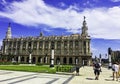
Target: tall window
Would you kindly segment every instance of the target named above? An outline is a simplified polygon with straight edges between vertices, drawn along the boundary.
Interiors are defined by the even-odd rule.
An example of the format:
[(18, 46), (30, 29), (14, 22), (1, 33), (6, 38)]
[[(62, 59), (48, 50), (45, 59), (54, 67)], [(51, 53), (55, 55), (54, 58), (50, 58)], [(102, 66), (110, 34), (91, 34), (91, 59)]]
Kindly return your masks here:
[(47, 49), (49, 44), (47, 40), (45, 43), (45, 49)]
[(64, 48), (67, 48), (67, 41), (65, 41), (64, 44)]
[(35, 40), (34, 44), (33, 48), (34, 47), (35, 50), (37, 47), (37, 42)]
[(18, 49), (20, 49), (20, 41), (18, 41), (17, 46)]
[(54, 49), (55, 44), (52, 40), (51, 45), (51, 49)]
[(42, 49), (43, 42), (41, 40), (39, 43), (39, 49)]
[(75, 41), (75, 46), (77, 49), (79, 45), (78, 41)]
[(16, 42), (14, 42), (13, 45), (14, 48), (16, 48)]
[(83, 44), (85, 48), (86, 46), (86, 41), (84, 41), (84, 43)]
[(57, 44), (57, 48), (60, 49), (61, 45), (60, 41), (58, 41)]
[(73, 43), (74, 42), (70, 41), (70, 48), (73, 48)]
[(86, 54), (86, 42), (85, 40), (83, 44), (84, 46), (84, 54)]
[(28, 44), (28, 49), (31, 49), (31, 45), (32, 46), (30, 41)]
[(9, 43), (9, 48), (11, 48), (12, 44), (11, 40)]
[(27, 47), (26, 46), (26, 42), (23, 42), (23, 48)]

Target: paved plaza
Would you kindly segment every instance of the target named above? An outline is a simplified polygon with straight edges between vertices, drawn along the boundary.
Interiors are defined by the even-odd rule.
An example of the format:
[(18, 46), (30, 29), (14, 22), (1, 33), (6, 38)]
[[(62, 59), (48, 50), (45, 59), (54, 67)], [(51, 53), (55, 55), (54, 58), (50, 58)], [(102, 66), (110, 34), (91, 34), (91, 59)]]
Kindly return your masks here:
[(94, 80), (95, 76), (94, 78), (93, 68), (91, 67), (81, 67), (80, 70), (80, 74), (79, 76), (75, 76), (75, 72), (71, 73), (60, 73), (54, 74), (38, 73), (28, 72), (12, 71), (0, 70), (0, 84), (120, 84), (120, 78), (119, 81), (113, 81), (112, 78), (112, 71), (107, 69), (108, 68), (102, 68), (102, 72), (101, 72), (99, 80)]
[(26, 72), (12, 71), (8, 71), (0, 70), (0, 84), (67, 84), (73, 77), (73, 75), (67, 75), (53, 74), (38, 73)]
[[(118, 81), (113, 81), (112, 78), (112, 70), (108, 70), (107, 68), (102, 68), (102, 72), (100, 74), (99, 80), (95, 80), (94, 71), (93, 72), (93, 67), (84, 67), (83, 69), (83, 66), (80, 70), (80, 76), (76, 76), (68, 83), (71, 84), (120, 84), (120, 77)], [(74, 73), (75, 75), (75, 72)]]

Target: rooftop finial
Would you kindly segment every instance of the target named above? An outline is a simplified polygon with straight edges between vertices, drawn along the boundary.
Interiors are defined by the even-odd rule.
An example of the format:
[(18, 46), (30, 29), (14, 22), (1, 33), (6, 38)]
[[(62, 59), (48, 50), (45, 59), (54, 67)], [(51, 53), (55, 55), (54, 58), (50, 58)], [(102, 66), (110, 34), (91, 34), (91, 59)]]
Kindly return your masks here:
[(8, 23), (8, 29), (6, 33), (6, 39), (11, 39), (12, 38), (11, 29), (11, 23)]
[(84, 22), (86, 18), (84, 15)]

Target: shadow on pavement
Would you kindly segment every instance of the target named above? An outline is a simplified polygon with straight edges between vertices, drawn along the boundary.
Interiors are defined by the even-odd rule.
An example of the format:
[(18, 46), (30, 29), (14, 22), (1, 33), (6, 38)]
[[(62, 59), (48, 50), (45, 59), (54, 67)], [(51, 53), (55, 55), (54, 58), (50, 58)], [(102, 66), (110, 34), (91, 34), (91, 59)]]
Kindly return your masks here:
[(85, 78), (88, 80), (96, 80), (93, 78)]
[(112, 76), (111, 76), (109, 77), (114, 77)]
[(104, 79), (107, 81), (114, 81), (111, 79)]

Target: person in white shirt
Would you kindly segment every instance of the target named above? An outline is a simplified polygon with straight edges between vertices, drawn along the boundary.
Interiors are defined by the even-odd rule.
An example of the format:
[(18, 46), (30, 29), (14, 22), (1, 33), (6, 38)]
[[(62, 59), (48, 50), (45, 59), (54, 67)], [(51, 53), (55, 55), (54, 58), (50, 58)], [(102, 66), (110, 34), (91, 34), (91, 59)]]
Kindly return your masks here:
[(117, 62), (116, 62), (112, 65), (113, 75), (113, 80), (114, 80), (116, 76), (116, 81), (118, 81), (118, 78), (119, 66)]

